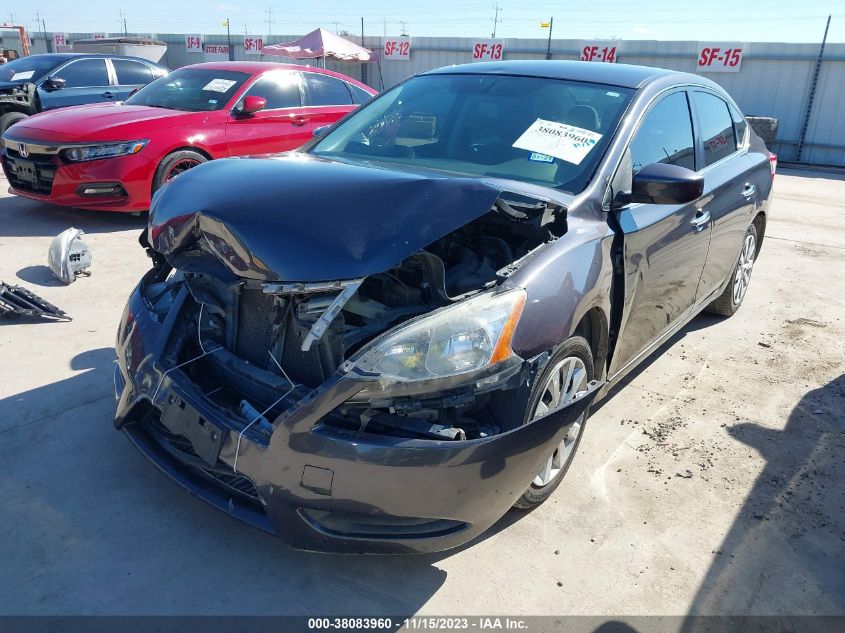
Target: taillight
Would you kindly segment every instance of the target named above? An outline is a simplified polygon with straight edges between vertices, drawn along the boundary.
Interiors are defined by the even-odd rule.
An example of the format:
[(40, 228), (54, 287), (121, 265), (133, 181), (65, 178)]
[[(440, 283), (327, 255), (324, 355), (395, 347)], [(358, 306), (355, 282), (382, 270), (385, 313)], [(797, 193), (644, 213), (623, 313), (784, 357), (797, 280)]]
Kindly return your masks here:
[(770, 169), (772, 180), (775, 176), (777, 165), (777, 155), (770, 152), (769, 155)]

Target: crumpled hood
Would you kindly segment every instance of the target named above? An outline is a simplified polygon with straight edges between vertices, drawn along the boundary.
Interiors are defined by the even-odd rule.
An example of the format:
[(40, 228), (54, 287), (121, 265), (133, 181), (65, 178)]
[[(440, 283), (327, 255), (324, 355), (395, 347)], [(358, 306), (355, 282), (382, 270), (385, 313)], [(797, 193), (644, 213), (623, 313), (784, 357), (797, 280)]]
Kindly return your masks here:
[(386, 270), (441, 237), (490, 211), (503, 189), (491, 181), (394, 168), (356, 165), (296, 153), (269, 158), (231, 159), (208, 162), (178, 176), (155, 196), (149, 217), (149, 240), (152, 247), (166, 256), (197, 247), (215, 254), (228, 268), (241, 277), (271, 281), (283, 280), (305, 282), (358, 278)]

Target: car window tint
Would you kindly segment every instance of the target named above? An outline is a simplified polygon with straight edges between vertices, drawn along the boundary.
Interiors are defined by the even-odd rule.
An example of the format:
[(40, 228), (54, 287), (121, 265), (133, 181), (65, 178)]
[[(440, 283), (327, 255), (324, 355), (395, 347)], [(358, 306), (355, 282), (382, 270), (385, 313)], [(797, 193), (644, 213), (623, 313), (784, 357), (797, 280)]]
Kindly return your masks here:
[(144, 85), (152, 81), (153, 77), (151, 69), (147, 66), (139, 62), (128, 60), (113, 59), (112, 61), (117, 75), (117, 80), (119, 85)]
[(361, 88), (355, 85), (347, 83), (346, 85), (352, 94), (353, 102), (356, 104), (360, 104), (365, 103), (371, 99), (373, 95)]
[(110, 84), (106, 64), (104, 59), (85, 59), (74, 62), (57, 72), (56, 76), (65, 80), (65, 88), (82, 87), (107, 86)]
[(747, 122), (745, 118), (737, 109), (730, 105), (730, 110), (733, 121), (735, 134), (738, 146), (742, 145), (745, 138), (747, 126)]
[(305, 73), (307, 89), (307, 99), (308, 105), (314, 106), (333, 105), (349, 105), (353, 104), (351, 95), (344, 82), (338, 79), (331, 77), (314, 73)]
[(261, 78), (248, 90), (247, 95), (263, 97), (267, 102), (264, 110), (295, 107), (301, 106), (301, 99), (298, 74), (293, 72), (273, 72)]
[(662, 99), (648, 112), (630, 146), (633, 173), (635, 174), (645, 166), (654, 163), (668, 163), (695, 170), (695, 162), (691, 116), (685, 92), (676, 92)]
[(734, 135), (733, 122), (726, 102), (712, 94), (695, 91), (693, 95), (697, 117), (700, 126), (699, 135), (704, 151), (705, 166), (710, 165), (728, 156), (736, 150), (736, 141)]

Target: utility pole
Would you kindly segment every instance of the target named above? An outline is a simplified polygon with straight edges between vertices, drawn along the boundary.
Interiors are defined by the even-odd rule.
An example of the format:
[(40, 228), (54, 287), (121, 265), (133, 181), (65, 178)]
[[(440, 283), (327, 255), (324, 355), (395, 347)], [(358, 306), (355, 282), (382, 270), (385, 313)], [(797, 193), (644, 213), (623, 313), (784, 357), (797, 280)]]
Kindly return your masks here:
[(340, 23), (341, 22), (337, 21), (332, 22), (332, 23), (334, 27), (334, 31), (336, 34), (340, 34)]
[(271, 34), (272, 36), (272, 26), (273, 22), (272, 13), (272, 7), (269, 7), (264, 11), (267, 16), (266, 20), (265, 20), (268, 25), (268, 30), (267, 34), (268, 38), (268, 44)]
[[(367, 62), (363, 61), (361, 64), (361, 79), (362, 83), (367, 83)], [(361, 17), (361, 46), (365, 48), (364, 23), (364, 19), (365, 18)]]
[(797, 148), (796, 162), (801, 162), (802, 153), (808, 128), (819, 75), (831, 19), (831, 15), (828, 15), (823, 37), (820, 47), (814, 70), (807, 102), (803, 124)]
[(551, 43), (552, 39), (553, 21), (553, 15), (549, 21), (549, 34), (547, 48), (546, 57), (547, 61), (551, 59)]
[(123, 13), (122, 10), (119, 10), (119, 25), (123, 24), (122, 25), (124, 35), (128, 35), (127, 22), (126, 18)]
[(228, 55), (229, 61), (234, 61), (234, 49), (232, 44), (230, 26), (230, 22), (229, 17), (225, 19), (224, 24), (227, 30), (227, 35)]
[(45, 42), (47, 52), (52, 54), (52, 42), (48, 38), (47, 34), (46, 25), (43, 16), (42, 17), (38, 11), (37, 14), (37, 22), (40, 24)]
[(495, 39), (496, 37), (497, 24), (501, 22), (502, 20), (498, 18), (498, 14), (501, 9), (498, 5), (494, 5), (494, 11), (495, 11), (493, 20), (494, 24), (493, 27), (492, 38)]
[(406, 29), (407, 22), (403, 20), (399, 23), (402, 25), (401, 32), (401, 36), (407, 37), (408, 36), (407, 27)]
[(386, 38), (387, 34), (387, 22), (386, 18), (383, 18), (383, 34)]

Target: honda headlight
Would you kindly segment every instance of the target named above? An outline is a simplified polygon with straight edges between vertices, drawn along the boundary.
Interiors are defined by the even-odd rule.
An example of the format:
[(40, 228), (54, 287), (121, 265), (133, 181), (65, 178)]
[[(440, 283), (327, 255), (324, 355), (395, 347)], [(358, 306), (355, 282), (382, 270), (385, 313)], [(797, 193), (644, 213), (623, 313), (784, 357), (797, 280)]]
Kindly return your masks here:
[(80, 162), (112, 157), (124, 156), (139, 153), (146, 145), (149, 140), (140, 140), (136, 141), (131, 141), (93, 145), (76, 146), (68, 148), (63, 151), (63, 157), (70, 162)]
[(499, 294), (486, 293), (450, 307), (398, 329), (375, 343), (355, 364), (367, 365), (367, 370), (379, 372), (384, 378), (400, 381), (425, 380), (473, 372), (511, 357), (511, 340), (526, 301), (526, 291), (518, 289)]

